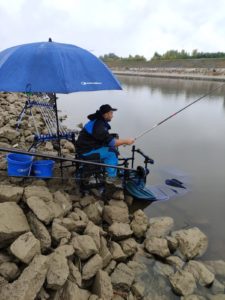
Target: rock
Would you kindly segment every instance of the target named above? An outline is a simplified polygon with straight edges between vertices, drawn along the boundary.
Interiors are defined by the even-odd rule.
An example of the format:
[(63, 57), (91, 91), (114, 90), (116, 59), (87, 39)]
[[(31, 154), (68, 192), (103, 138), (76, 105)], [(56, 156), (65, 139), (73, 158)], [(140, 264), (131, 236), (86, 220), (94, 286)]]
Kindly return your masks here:
[(134, 280), (134, 278), (135, 276), (133, 271), (123, 263), (120, 263), (116, 268), (112, 274), (111, 276), (111, 280), (113, 287), (116, 291), (118, 290), (124, 292), (129, 292), (129, 291)]
[(9, 142), (13, 144), (13, 143), (17, 138), (20, 135), (18, 131), (11, 128), (7, 126), (3, 126), (5, 127), (0, 128), (0, 141), (3, 138), (7, 139)]
[(103, 237), (101, 237), (100, 244), (100, 249), (99, 253), (102, 258), (103, 262), (103, 268), (107, 266), (111, 260), (112, 258), (111, 252), (109, 250), (107, 246), (107, 242), (105, 238)]
[(177, 256), (170, 256), (166, 258), (166, 262), (170, 265), (174, 266), (177, 269), (182, 269), (184, 265), (184, 262)]
[(40, 254), (41, 250), (40, 248), (40, 244), (39, 240), (37, 240), (31, 232), (28, 232), (21, 235), (11, 244), (10, 249), (10, 250), (18, 259), (27, 264), (32, 260), (35, 255)]
[(47, 274), (48, 260), (46, 256), (37, 255), (32, 261), (28, 267), (24, 269), (22, 273), (19, 278), (12, 283), (3, 285), (0, 290), (0, 300), (7, 300), (11, 299), (16, 300), (28, 300), (35, 299), (37, 294), (41, 288), (45, 280), (46, 274)]
[(225, 277), (225, 261), (221, 260), (215, 260), (213, 261), (202, 261), (203, 264), (212, 272), (216, 275), (222, 276)]
[(202, 296), (193, 294), (186, 296), (183, 297), (182, 295), (181, 300), (206, 300), (206, 298)]
[(219, 294), (224, 294), (225, 292), (225, 287), (221, 282), (216, 279), (213, 281), (212, 287), (211, 285), (211, 290), (214, 295)]
[(133, 230), (134, 235), (138, 238), (145, 237), (146, 232), (148, 227), (148, 218), (143, 211), (139, 209), (139, 210), (136, 211), (133, 216), (133, 219), (130, 225), (132, 230)]
[(129, 239), (124, 240), (120, 242), (120, 244), (122, 248), (123, 251), (127, 257), (128, 257), (136, 253), (137, 249), (137, 243), (133, 238), (129, 238)]
[(94, 241), (90, 236), (86, 235), (79, 235), (75, 237), (74, 237), (71, 242), (75, 250), (75, 255), (77, 255), (81, 260), (85, 260), (87, 259), (98, 252), (98, 250)]
[(40, 300), (46, 300), (50, 298), (49, 294), (47, 293), (43, 287), (42, 287), (38, 293), (37, 295), (37, 299)]
[(166, 239), (168, 243), (168, 246), (170, 250), (172, 253), (176, 251), (178, 247), (178, 242), (176, 238), (170, 236), (166, 236)]
[(18, 203), (21, 199), (23, 194), (24, 189), (20, 187), (16, 187), (7, 185), (0, 185), (0, 203), (7, 202), (14, 202)]
[(64, 148), (68, 150), (70, 151), (68, 152), (74, 153), (75, 152), (75, 148), (73, 144), (74, 143), (72, 143), (67, 140), (64, 145)]
[(129, 224), (114, 222), (108, 229), (109, 233), (112, 234), (112, 235), (115, 239), (120, 240), (127, 238), (128, 238), (132, 235), (133, 231), (130, 229), (130, 225)]
[(149, 228), (146, 234), (146, 238), (153, 237), (164, 237), (169, 234), (172, 229), (174, 225), (174, 220), (170, 217), (154, 217), (156, 218), (151, 218), (149, 224)]
[(102, 232), (102, 229), (94, 224), (94, 223), (90, 221), (87, 225), (86, 230), (85, 228), (84, 234), (87, 235), (91, 236), (95, 243), (98, 250), (100, 249), (100, 243), (101, 245), (100, 236), (100, 232)]
[(57, 241), (58, 241), (63, 238), (70, 239), (71, 235), (71, 233), (63, 226), (59, 224), (56, 220), (55, 218), (52, 224), (52, 229), (51, 234), (53, 238)]
[(174, 274), (174, 270), (173, 267), (170, 266), (159, 261), (156, 261), (154, 265), (153, 270), (157, 273), (163, 276), (169, 277), (170, 275)]
[(29, 186), (24, 189), (24, 200), (26, 201), (31, 197), (37, 197), (45, 201), (46, 203), (50, 201), (53, 201), (53, 197), (48, 188), (44, 186), (37, 186), (33, 185), (35, 186)]
[(82, 274), (82, 278), (85, 280), (87, 280), (93, 277), (102, 267), (102, 258), (98, 255), (100, 254), (97, 254), (95, 255), (87, 261), (87, 262), (83, 267)]
[(2, 252), (0, 252), (0, 264), (4, 263), (5, 262), (9, 262), (13, 260), (12, 255), (11, 257), (8, 253)]
[(9, 262), (5, 262), (0, 265), (0, 275), (2, 275), (6, 280), (10, 281), (15, 280), (18, 276), (20, 272), (18, 267), (15, 263)]
[(96, 200), (93, 196), (87, 195), (83, 197), (79, 200), (81, 206), (84, 207), (85, 207), (96, 202)]
[(208, 270), (202, 263), (198, 261), (190, 260), (187, 264), (184, 269), (192, 274), (197, 282), (199, 282), (200, 285), (205, 286), (209, 285), (210, 284), (214, 281), (215, 277), (215, 275)]
[(129, 223), (129, 213), (127, 208), (123, 208), (116, 206), (108, 205), (110, 206), (105, 205), (103, 211), (103, 220), (107, 222), (107, 223), (111, 225), (114, 222)]
[(71, 245), (60, 245), (62, 246), (57, 247), (54, 252), (61, 255), (65, 257), (69, 257), (73, 255), (75, 251), (74, 250), (73, 246)]
[(118, 243), (112, 241), (110, 244), (110, 250), (112, 257), (115, 261), (124, 261), (127, 257), (125, 253), (123, 251), (121, 247)]
[(178, 240), (179, 244), (178, 250), (179, 249), (181, 253), (181, 254), (185, 256), (187, 259), (191, 259), (197, 256), (202, 256), (205, 252), (208, 246), (208, 239), (206, 235), (196, 227), (193, 228), (185, 230), (181, 230), (173, 232), (172, 235), (174, 237)]
[[(58, 205), (60, 208), (62, 212), (59, 216), (65, 215), (66, 214), (71, 210), (72, 206), (72, 204), (68, 194), (64, 193), (60, 192), (62, 191), (58, 191), (53, 194), (54, 199), (54, 203)], [(58, 217), (57, 214), (56, 217)]]
[(195, 280), (192, 274), (188, 272), (183, 270), (179, 270), (174, 274), (169, 277), (169, 279), (175, 292), (179, 295), (183, 295), (183, 296), (192, 294), (196, 288), (196, 285)]
[(170, 255), (170, 252), (168, 247), (167, 240), (162, 238), (155, 237), (151, 237), (151, 238), (146, 239), (144, 243), (145, 249), (151, 254), (157, 255), (161, 257), (166, 257)]
[(3, 247), (5, 242), (9, 242), (13, 239), (17, 238), (20, 235), (30, 230), (27, 220), (21, 208), (14, 202), (6, 202), (4, 203), (0, 203), (0, 249), (2, 245)]
[(4, 278), (5, 277), (0, 276), (0, 295), (1, 293), (1, 288), (9, 282)]
[(66, 257), (60, 254), (56, 253), (55, 253), (51, 255), (48, 272), (47, 273), (47, 284), (49, 288), (56, 290), (63, 286), (65, 283), (69, 275), (69, 269)]
[(89, 205), (84, 208), (84, 212), (85, 212), (89, 219), (90, 220), (95, 224), (100, 224), (102, 222), (101, 213), (98, 207), (99, 205), (98, 203), (94, 203)]
[(104, 270), (105, 271), (110, 275), (113, 271), (115, 269), (116, 265), (117, 264), (115, 260), (111, 260), (110, 262)]
[(67, 281), (63, 287), (58, 291), (57, 292), (53, 300), (89, 300), (91, 295), (89, 291), (85, 290), (79, 288), (76, 284), (69, 280), (67, 280)]
[(82, 221), (85, 226), (86, 228), (86, 226), (89, 221), (88, 217), (87, 216), (81, 209), (77, 208), (76, 209), (75, 207), (74, 212), (73, 212), (68, 215), (68, 217), (73, 219), (75, 221)]
[(136, 282), (132, 285), (131, 289), (133, 293), (137, 299), (143, 299), (145, 291), (145, 284), (143, 282), (137, 281), (139, 282)]
[(47, 229), (43, 223), (37, 219), (35, 215), (33, 213), (29, 212), (27, 215), (27, 218), (32, 232), (36, 238), (40, 241), (41, 249), (43, 251), (45, 251), (50, 248), (51, 244), (51, 237)]
[(111, 281), (109, 276), (105, 271), (99, 270), (96, 274), (92, 290), (93, 293), (99, 296), (99, 298), (100, 298), (104, 300), (108, 300), (112, 299), (113, 295), (113, 291)]
[(123, 202), (124, 198), (124, 191), (122, 190), (118, 190), (120, 189), (117, 190), (113, 193), (112, 198), (116, 200), (122, 200)]
[(72, 262), (72, 261), (69, 260), (68, 262), (70, 274), (69, 277), (70, 280), (75, 283), (80, 287), (81, 287), (82, 283), (82, 278), (81, 274), (79, 270)]
[(148, 270), (147, 266), (143, 263), (142, 263), (135, 261), (129, 261), (127, 265), (128, 267), (132, 269), (135, 274), (135, 277), (139, 275), (141, 275), (146, 272), (148, 272)]
[(46, 224), (48, 224), (52, 221), (55, 216), (53, 212), (51, 207), (47, 204), (46, 204), (44, 200), (36, 196), (31, 196), (26, 200), (27, 204), (29, 207), (37, 217), (38, 219)]
[(216, 294), (218, 295), (209, 296), (209, 300), (225, 300), (225, 294)]

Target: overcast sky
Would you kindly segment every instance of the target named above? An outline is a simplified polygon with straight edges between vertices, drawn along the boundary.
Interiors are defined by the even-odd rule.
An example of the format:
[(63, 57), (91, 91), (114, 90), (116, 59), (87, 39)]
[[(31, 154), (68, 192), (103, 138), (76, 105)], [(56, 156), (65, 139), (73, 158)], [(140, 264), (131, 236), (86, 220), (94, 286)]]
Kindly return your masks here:
[(225, 51), (225, 0), (114, 0), (0, 0), (0, 50), (20, 44), (34, 42), (47, 41), (49, 36), (56, 42), (73, 44), (91, 51), (98, 56), (112, 52), (120, 56), (125, 56), (138, 54), (150, 59), (156, 50), (160, 55), (170, 49), (191, 51), (195, 48), (199, 51), (210, 52)]

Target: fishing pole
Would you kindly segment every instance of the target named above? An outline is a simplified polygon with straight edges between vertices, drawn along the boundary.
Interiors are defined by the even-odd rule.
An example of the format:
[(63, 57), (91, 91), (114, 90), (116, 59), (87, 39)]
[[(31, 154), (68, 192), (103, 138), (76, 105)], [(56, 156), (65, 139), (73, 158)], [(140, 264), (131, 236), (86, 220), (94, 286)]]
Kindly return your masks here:
[(149, 129), (144, 131), (134, 138), (135, 141), (151, 131), (162, 124), (168, 120), (181, 112), (192, 105), (201, 100), (207, 96), (211, 94), (218, 89), (225, 85), (225, 83), (223, 83), (202, 96), (189, 104), (184, 107), (171, 115), (170, 115)]
[(88, 161), (80, 159), (75, 159), (67, 157), (57, 156), (43, 153), (39, 152), (31, 152), (20, 149), (10, 148), (6, 148), (0, 147), (0, 152), (7, 152), (21, 154), (30, 155), (30, 156), (46, 158), (50, 159), (57, 160), (60, 162), (65, 162), (63, 161), (74, 163), (80, 163), (88, 165), (93, 165), (106, 168), (107, 167), (108, 167), (120, 170), (129, 171), (137, 171), (134, 169), (116, 165), (113, 165), (96, 162)]

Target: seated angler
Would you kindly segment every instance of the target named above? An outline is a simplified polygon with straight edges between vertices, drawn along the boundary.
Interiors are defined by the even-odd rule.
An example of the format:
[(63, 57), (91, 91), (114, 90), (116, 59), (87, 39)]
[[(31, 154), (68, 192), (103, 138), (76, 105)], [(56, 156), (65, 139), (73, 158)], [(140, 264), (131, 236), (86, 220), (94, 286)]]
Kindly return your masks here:
[[(111, 128), (109, 124), (113, 117), (113, 112), (117, 110), (113, 108), (110, 105), (106, 104), (100, 107), (94, 114), (88, 115), (89, 120), (81, 131), (79, 135), (78, 139), (76, 143), (76, 150), (78, 154), (83, 156), (87, 156), (91, 154), (98, 153), (103, 163), (117, 166), (118, 162), (116, 147), (123, 145), (130, 145), (134, 143), (134, 139), (130, 138), (122, 139), (115, 138), (114, 135), (110, 134), (109, 131)], [(117, 174), (117, 168), (107, 168), (108, 176), (111, 177), (115, 177)]]

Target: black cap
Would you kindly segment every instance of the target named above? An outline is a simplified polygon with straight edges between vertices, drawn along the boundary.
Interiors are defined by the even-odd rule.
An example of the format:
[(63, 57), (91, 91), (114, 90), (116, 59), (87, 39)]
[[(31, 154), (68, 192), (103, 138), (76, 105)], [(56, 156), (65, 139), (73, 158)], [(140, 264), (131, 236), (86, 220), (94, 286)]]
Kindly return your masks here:
[(116, 108), (112, 108), (109, 104), (105, 104), (101, 106), (100, 105), (99, 111), (101, 115), (102, 115), (108, 112), (113, 111), (117, 111), (117, 109)]

